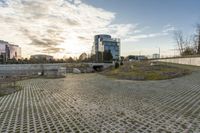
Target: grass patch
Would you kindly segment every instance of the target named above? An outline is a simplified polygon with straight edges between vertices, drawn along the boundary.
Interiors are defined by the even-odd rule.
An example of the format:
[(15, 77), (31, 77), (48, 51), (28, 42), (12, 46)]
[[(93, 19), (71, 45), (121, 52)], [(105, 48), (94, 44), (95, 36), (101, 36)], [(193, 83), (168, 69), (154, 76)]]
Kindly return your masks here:
[(119, 79), (136, 80), (162, 80), (175, 78), (183, 76), (191, 73), (192, 72), (191, 69), (185, 68), (187, 67), (182, 67), (182, 65), (172, 65), (164, 63), (160, 63), (152, 64), (152, 63), (148, 61), (143, 61), (145, 62), (130, 62), (126, 63), (118, 69), (110, 68), (102, 72), (102, 74), (110, 77)]
[(17, 85), (14, 86), (12, 83), (3, 83), (5, 84), (1, 84), (0, 89), (0, 97), (3, 96), (11, 94), (16, 92), (22, 90), (22, 87)]
[(68, 68), (86, 68), (90, 66), (88, 64), (80, 63), (67, 63), (65, 66)]

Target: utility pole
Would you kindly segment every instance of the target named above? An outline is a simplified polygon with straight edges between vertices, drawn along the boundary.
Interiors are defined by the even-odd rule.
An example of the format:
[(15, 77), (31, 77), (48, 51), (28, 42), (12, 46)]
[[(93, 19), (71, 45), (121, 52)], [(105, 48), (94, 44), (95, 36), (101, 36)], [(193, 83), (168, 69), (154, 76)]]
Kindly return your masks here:
[(175, 56), (175, 51), (176, 49), (174, 47), (174, 58)]
[(158, 48), (159, 59), (161, 56), (161, 54), (160, 47), (157, 46), (156, 48)]
[(141, 56), (141, 51), (139, 51), (139, 56)]

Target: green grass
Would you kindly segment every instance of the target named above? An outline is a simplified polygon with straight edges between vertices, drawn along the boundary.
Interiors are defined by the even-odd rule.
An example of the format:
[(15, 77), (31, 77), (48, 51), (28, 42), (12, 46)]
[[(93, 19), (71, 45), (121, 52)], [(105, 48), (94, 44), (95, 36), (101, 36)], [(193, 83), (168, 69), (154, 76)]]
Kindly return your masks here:
[(108, 76), (112, 78), (122, 79), (133, 80), (162, 80), (175, 78), (183, 76), (191, 73), (192, 71), (192, 69), (190, 69), (187, 67), (180, 65), (162, 63), (158, 63), (155, 65), (151, 65), (151, 62), (146, 61), (144, 62), (129, 62), (124, 64), (124, 65), (117, 69), (111, 68), (106, 70), (101, 74)]

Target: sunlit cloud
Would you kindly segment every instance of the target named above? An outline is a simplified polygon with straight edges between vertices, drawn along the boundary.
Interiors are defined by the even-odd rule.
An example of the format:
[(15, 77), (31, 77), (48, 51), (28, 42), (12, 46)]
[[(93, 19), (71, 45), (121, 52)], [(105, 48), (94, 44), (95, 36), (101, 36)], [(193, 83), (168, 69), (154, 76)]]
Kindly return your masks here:
[[(157, 37), (166, 36), (170, 34), (172, 32), (176, 30), (177, 29), (173, 26), (168, 24), (168, 25), (163, 26), (163, 30), (159, 32), (151, 33), (142, 33), (142, 30), (138, 30), (136, 29), (134, 33), (135, 33), (135, 34), (131, 36), (131, 35), (127, 37), (124, 41), (131, 42), (136, 42), (142, 39), (154, 38)], [(139, 33), (141, 34), (136, 34)], [(149, 28), (148, 26), (147, 28)]]
[(144, 38), (153, 37), (166, 34), (170, 29), (170, 27), (166, 27), (166, 30), (161, 33), (150, 33), (145, 35), (141, 33), (143, 29), (139, 28), (138, 24), (113, 24), (113, 21), (116, 17), (114, 12), (106, 11), (106, 10), (89, 5), (80, 0), (13, 0), (0, 0), (0, 33), (1, 39), (20, 45), (22, 48), (22, 52), (23, 56), (28, 56), (35, 53), (46, 53), (54, 55), (59, 52), (63, 56), (67, 54), (71, 53), (71, 56), (77, 56), (83, 52), (90, 52), (93, 41), (93, 37), (95, 34), (104, 33), (110, 34), (114, 37), (118, 37), (126, 41), (137, 41)]

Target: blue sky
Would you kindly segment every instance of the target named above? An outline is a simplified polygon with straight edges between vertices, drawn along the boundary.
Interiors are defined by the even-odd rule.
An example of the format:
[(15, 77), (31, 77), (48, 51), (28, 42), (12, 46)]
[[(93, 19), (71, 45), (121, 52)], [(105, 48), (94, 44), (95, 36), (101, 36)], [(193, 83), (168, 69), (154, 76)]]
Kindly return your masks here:
[(93, 35), (101, 33), (106, 33), (121, 39), (121, 55), (126, 56), (132, 54), (138, 54), (151, 55), (158, 52), (159, 47), (163, 56), (169, 56), (174, 54), (173, 48), (175, 49), (176, 45), (173, 39), (173, 34), (174, 30), (182, 30), (185, 35), (193, 34), (195, 30), (195, 24), (200, 22), (200, 0), (47, 0), (0, 0), (0, 26), (1, 30), (0, 32), (1, 40), (9, 41), (9, 42), (20, 45), (22, 48), (22, 54), (24, 57), (28, 57), (33, 54), (43, 53), (52, 55), (61, 58), (61, 57), (78, 56), (83, 52), (90, 53), (93, 42)]
[[(91, 4), (97, 7), (103, 8), (109, 11), (116, 13), (116, 18), (114, 23), (127, 23), (138, 24), (140, 28), (144, 27), (148, 27), (143, 33), (148, 32), (146, 33), (155, 32), (160, 32), (165, 25), (172, 25), (175, 29), (183, 31), (185, 35), (189, 35), (194, 33), (196, 23), (200, 23), (200, 1), (198, 0), (84, 0), (89, 4)], [(154, 49), (154, 47), (161, 47), (161, 49), (166, 55), (174, 53), (167, 51), (174, 48), (176, 44), (174, 43), (173, 36), (173, 32), (171, 32), (167, 35), (162, 37), (159, 36), (154, 38), (146, 39), (142, 39), (138, 42), (135, 42), (123, 44), (127, 49), (128, 46), (127, 53), (131, 52), (136, 53), (143, 51), (145, 55), (145, 49), (150, 49), (150, 48)], [(149, 54), (155, 51), (152, 50)]]
[(118, 23), (139, 23), (142, 25), (146, 25), (153, 26), (154, 30), (158, 29), (167, 23), (172, 24), (180, 28), (185, 27), (183, 28), (187, 30), (189, 29), (190, 30), (192, 25), (196, 22), (200, 20), (200, 16), (199, 14), (200, 10), (199, 5), (200, 7), (200, 1), (198, 0), (84, 0), (89, 4), (91, 4), (97, 7), (105, 9), (109, 11), (117, 13), (116, 14), (116, 18), (115, 22)]

